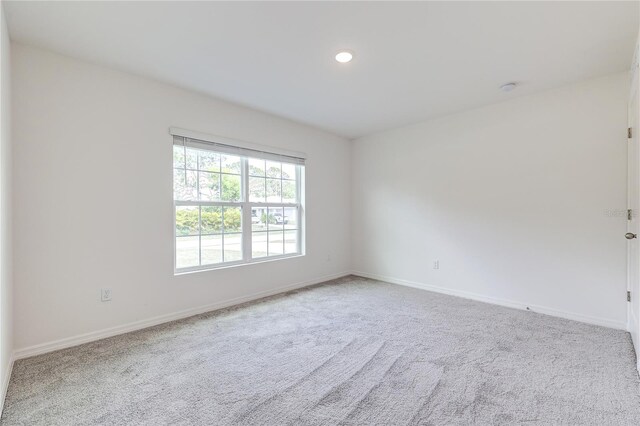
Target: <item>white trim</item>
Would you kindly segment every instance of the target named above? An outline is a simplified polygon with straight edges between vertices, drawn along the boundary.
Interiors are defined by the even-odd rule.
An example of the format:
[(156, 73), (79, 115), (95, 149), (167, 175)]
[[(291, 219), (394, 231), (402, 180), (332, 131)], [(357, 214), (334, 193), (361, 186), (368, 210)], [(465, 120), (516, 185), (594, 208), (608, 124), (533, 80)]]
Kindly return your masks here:
[[(638, 346), (638, 332), (637, 327), (634, 327), (634, 324), (638, 324), (638, 321), (634, 314), (632, 309), (629, 306), (627, 310), (628, 315), (628, 319), (627, 330), (631, 336), (632, 344), (635, 354), (636, 352), (637, 364), (637, 369), (640, 374), (640, 352)], [(631, 303), (627, 303), (628, 306)]]
[[(193, 272), (206, 271), (262, 262), (266, 259), (273, 260), (284, 259), (303, 255), (302, 236), (302, 222), (301, 217), (303, 210), (302, 196), (303, 192), (301, 178), (304, 168), (304, 164), (295, 164), (296, 203), (284, 202), (273, 202), (269, 201), (261, 202), (250, 201), (249, 176), (249, 157), (241, 155), (241, 170), (239, 175), (229, 174), (241, 177), (241, 189), (242, 195), (240, 201), (212, 201), (190, 200), (175, 200), (175, 193), (173, 204), (173, 257), (174, 275)], [(220, 235), (222, 239), (222, 261), (214, 264), (202, 264), (202, 238), (205, 234), (201, 233), (201, 210), (203, 206), (222, 207), (222, 221), (224, 225), (224, 207), (237, 207), (241, 209), (241, 231), (232, 233), (241, 235), (241, 241), (242, 259), (232, 261), (224, 261), (224, 236), (232, 234), (223, 231), (206, 235)], [(270, 255), (254, 258), (252, 248), (254, 231), (251, 219), (251, 213), (254, 208), (297, 208), (297, 229), (286, 229), (284, 219), (282, 228), (283, 241), (282, 254)], [(195, 235), (176, 235), (176, 209), (183, 206), (198, 207), (198, 223), (199, 233)], [(183, 237), (198, 237), (198, 244), (199, 256), (197, 265), (177, 268), (177, 245), (178, 239)], [(296, 231), (296, 252), (286, 253), (286, 231)], [(199, 164), (194, 170), (197, 174), (198, 199), (200, 197), (200, 175)], [(267, 226), (267, 254), (269, 251), (269, 226)], [(264, 181), (266, 190), (268, 178), (265, 173)], [(187, 168), (185, 150), (185, 170), (192, 170)], [(280, 175), (280, 182), (281, 187), (284, 180)], [(228, 174), (220, 171), (218, 175)], [(175, 131), (174, 127), (170, 128), (170, 132)], [(267, 199), (267, 191), (264, 198)]]
[(31, 346), (13, 351), (13, 359), (17, 360), (79, 345), (138, 330), (204, 313), (221, 309), (270, 296), (301, 288), (350, 275), (350, 271), (345, 271), (272, 289), (197, 307), (175, 312), (100, 330)]
[(5, 377), (2, 378), (2, 382), (0, 386), (2, 386), (0, 390), (0, 417), (2, 413), (6, 396), (12, 373), (14, 362), (16, 358), (13, 352), (9, 360), (8, 366)]
[(169, 133), (173, 136), (178, 136), (193, 139), (233, 146), (261, 152), (266, 152), (295, 158), (306, 159), (307, 157), (306, 153), (281, 148), (258, 144), (254, 143), (220, 136), (203, 133), (175, 127), (169, 127)]
[(604, 318), (588, 316), (547, 307), (535, 305), (482, 295), (461, 290), (457, 290), (413, 281), (375, 274), (358, 271), (353, 271), (352, 274), (358, 276), (387, 282), (393, 284), (401, 285), (454, 296), (511, 308), (530, 311), (585, 323), (623, 330), (627, 331), (627, 325), (626, 321), (617, 321)]
[(631, 69), (633, 70), (637, 69), (640, 65), (640, 56), (639, 58), (640, 52), (640, 35), (635, 46), (634, 53), (632, 59)]
[(246, 261), (242, 260), (238, 261), (221, 262), (221, 263), (181, 268), (174, 271), (174, 276), (178, 276), (192, 273), (223, 269), (268, 262), (300, 257), (305, 256), (300, 253), (290, 253), (288, 254), (267, 256), (256, 258)]
[[(568, 312), (542, 306), (534, 305), (457, 290), (386, 276), (358, 271), (345, 271), (310, 280), (292, 284), (253, 294), (159, 316), (97, 331), (35, 345), (14, 351), (11, 358), (9, 372), (4, 379), (3, 389), (6, 393), (14, 361), (25, 358), (71, 347), (134, 331), (220, 309), (301, 288), (350, 275), (354, 275), (362, 277), (384, 281), (391, 284), (401, 285), (478, 301), (517, 309), (526, 310), (571, 320), (617, 329), (626, 330), (626, 323), (621, 321), (615, 321)], [(640, 358), (637, 365), (640, 372)]]

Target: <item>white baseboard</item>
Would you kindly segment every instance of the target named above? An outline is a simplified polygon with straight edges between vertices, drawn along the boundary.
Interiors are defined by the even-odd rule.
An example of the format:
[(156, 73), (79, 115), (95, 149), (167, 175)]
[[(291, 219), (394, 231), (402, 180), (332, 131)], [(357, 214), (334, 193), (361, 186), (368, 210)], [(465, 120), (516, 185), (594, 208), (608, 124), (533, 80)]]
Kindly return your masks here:
[(443, 287), (422, 283), (386, 276), (359, 271), (351, 271), (355, 275), (387, 282), (393, 284), (401, 285), (435, 292), (464, 298), (517, 309), (526, 310), (557, 317), (605, 327), (623, 330), (627, 331), (627, 323), (624, 321), (617, 321), (604, 318), (595, 317), (569, 312), (547, 307), (487, 296), (460, 290), (451, 289)]
[(2, 379), (2, 383), (0, 385), (1, 386), (0, 391), (0, 416), (2, 415), (4, 404), (12, 372), (15, 358), (15, 356), (12, 352), (8, 365), (8, 368), (5, 375)]
[(346, 276), (351, 274), (396, 284), (435, 292), (522, 310), (526, 310), (577, 321), (616, 329), (627, 330), (627, 323), (563, 311), (551, 308), (482, 295), (464, 291), (452, 289), (386, 276), (359, 271), (347, 271), (320, 277), (315, 279), (288, 285), (269, 290), (189, 309), (92, 332), (35, 345), (14, 351), (12, 361), (50, 352), (110, 337), (211, 311), (216, 310), (319, 283)]
[(17, 360), (75, 346), (86, 343), (146, 328), (168, 322), (189, 317), (203, 313), (220, 309), (247, 302), (297, 289), (350, 275), (350, 270), (340, 273), (319, 277), (315, 279), (288, 285), (272, 289), (214, 303), (180, 311), (101, 330), (48, 342), (20, 349), (14, 351), (13, 359)]

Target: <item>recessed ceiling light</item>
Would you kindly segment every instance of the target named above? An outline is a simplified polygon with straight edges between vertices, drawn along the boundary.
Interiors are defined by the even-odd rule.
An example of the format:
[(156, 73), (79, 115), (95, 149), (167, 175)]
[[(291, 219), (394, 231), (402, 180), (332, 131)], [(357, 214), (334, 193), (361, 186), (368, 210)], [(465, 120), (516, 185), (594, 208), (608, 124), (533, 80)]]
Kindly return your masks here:
[(338, 52), (335, 57), (336, 61), (337, 61), (341, 63), (346, 63), (350, 62), (353, 58), (353, 52), (345, 50)]
[(512, 82), (505, 84), (500, 87), (500, 90), (504, 92), (509, 92), (515, 89), (517, 85), (516, 83)]

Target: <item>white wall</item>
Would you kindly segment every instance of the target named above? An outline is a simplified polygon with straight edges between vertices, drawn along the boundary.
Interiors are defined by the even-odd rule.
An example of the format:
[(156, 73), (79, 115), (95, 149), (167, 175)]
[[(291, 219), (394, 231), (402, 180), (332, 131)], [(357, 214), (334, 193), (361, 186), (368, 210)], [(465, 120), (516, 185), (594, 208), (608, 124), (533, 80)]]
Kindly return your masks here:
[[(220, 304), (298, 284), (318, 281), (354, 270), (362, 274), (554, 314), (624, 329), (626, 320), (625, 284), (626, 134), (627, 74), (623, 73), (383, 133), (350, 142), (321, 131), (164, 84), (18, 44), (12, 44), (14, 169), (14, 218), (15, 344), (18, 356), (31, 354), (170, 318), (170, 314)], [(170, 125), (307, 153), (307, 257), (173, 277), (171, 138), (166, 131)], [(109, 303), (99, 302), (100, 287), (111, 287), (115, 298)], [(440, 270), (431, 270), (431, 261), (440, 260)]]
[[(355, 140), (353, 150), (353, 263), (356, 272), (460, 295), (587, 321), (619, 328), (626, 327), (626, 218), (626, 109), (629, 86), (627, 73), (622, 73), (386, 132)], [(439, 260), (440, 270), (432, 269), (432, 261)], [(606, 211), (617, 210), (612, 218)]]
[[(315, 129), (150, 80), (104, 68), (34, 48), (13, 44), (13, 101), (15, 236), (15, 345), (20, 356), (56, 347), (47, 343), (198, 307), (222, 302), (299, 283), (318, 281), (350, 271), (349, 186), (350, 145), (347, 140)], [(168, 133), (169, 125), (307, 153), (306, 182), (307, 224), (305, 257), (178, 276), (173, 276), (172, 140)], [(100, 302), (100, 287), (112, 287), (113, 301), (105, 303)], [(58, 342), (62, 347), (71, 341)]]
[(3, 5), (0, 5), (0, 96), (1, 100), (0, 107), (0, 414), (4, 401), (4, 397), (10, 376), (13, 347), (12, 287), (12, 232), (11, 223), (12, 211), (11, 172), (12, 164), (11, 141), (11, 106), (10, 43), (4, 13)]

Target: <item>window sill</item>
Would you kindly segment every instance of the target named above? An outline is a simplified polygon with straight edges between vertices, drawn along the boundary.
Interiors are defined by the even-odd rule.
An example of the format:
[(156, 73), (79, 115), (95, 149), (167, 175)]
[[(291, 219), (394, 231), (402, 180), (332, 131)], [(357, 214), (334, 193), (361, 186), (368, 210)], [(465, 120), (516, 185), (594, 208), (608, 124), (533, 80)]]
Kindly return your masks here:
[(305, 256), (305, 254), (296, 253), (294, 254), (290, 254), (265, 258), (260, 258), (246, 262), (245, 261), (221, 264), (217, 266), (215, 265), (209, 265), (201, 267), (191, 268), (186, 268), (178, 270), (174, 270), (174, 276), (178, 276), (191, 274), (226, 269), (234, 268), (259, 264), (274, 262), (289, 259), (300, 258)]

